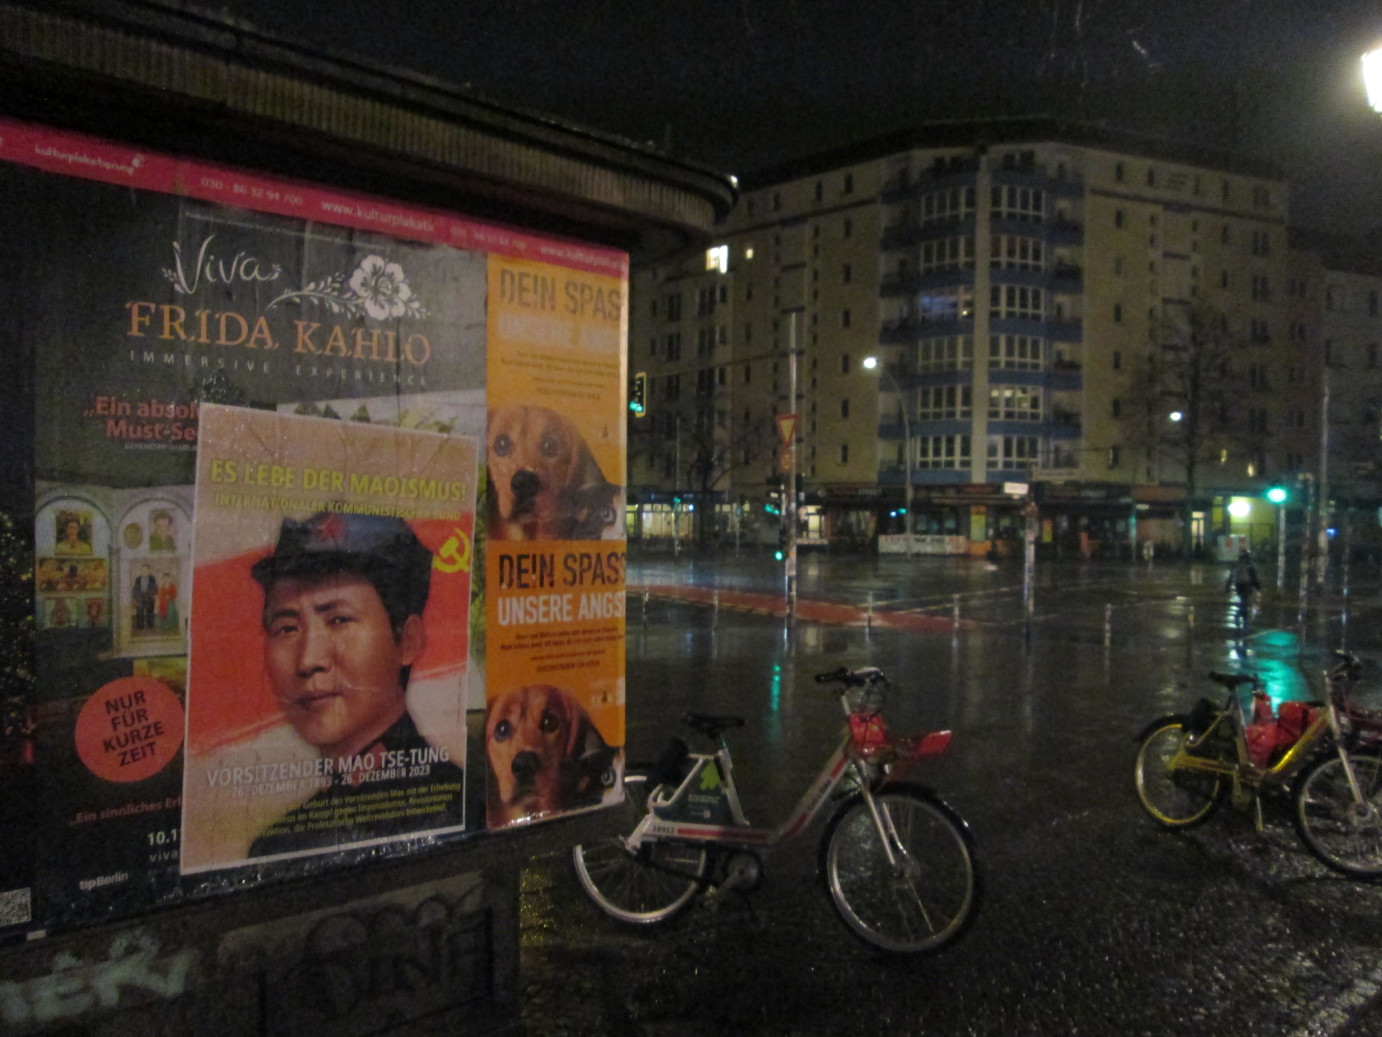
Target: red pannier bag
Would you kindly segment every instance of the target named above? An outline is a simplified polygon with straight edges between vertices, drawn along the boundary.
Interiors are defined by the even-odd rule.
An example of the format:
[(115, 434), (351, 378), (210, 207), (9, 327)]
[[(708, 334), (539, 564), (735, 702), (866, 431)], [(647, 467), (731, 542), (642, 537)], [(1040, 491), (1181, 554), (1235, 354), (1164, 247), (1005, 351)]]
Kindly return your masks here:
[(1278, 710), (1277, 717), (1279, 729), (1278, 744), (1284, 748), (1294, 744), (1317, 718), (1321, 708), (1319, 704), (1299, 701), (1283, 702)]
[(1271, 718), (1269, 703), (1265, 712), (1259, 707), (1254, 709), (1254, 721), (1248, 726), (1245, 732), (1250, 761), (1256, 766), (1265, 768), (1270, 766), (1297, 741), (1318, 715), (1319, 705), (1294, 701), (1282, 703), (1275, 718)]

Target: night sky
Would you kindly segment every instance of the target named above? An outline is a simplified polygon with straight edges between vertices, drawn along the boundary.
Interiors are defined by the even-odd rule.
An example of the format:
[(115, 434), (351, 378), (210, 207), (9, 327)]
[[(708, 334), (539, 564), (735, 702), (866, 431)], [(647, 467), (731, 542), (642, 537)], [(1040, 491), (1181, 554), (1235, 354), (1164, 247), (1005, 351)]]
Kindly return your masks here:
[(1045, 113), (1236, 148), (1277, 162), (1293, 182), (1292, 222), (1338, 232), (1382, 227), (1382, 118), (1366, 109), (1356, 57), (1382, 36), (1382, 5), (1375, 0), (898, 0), (414, 0), (410, 3), (349, 0), (310, 4), (288, 0), (212, 0), (205, 7), (248, 21), (268, 33), (469, 86), (482, 96), (639, 140), (669, 145), (674, 154), (741, 175), (782, 160), (923, 121)]

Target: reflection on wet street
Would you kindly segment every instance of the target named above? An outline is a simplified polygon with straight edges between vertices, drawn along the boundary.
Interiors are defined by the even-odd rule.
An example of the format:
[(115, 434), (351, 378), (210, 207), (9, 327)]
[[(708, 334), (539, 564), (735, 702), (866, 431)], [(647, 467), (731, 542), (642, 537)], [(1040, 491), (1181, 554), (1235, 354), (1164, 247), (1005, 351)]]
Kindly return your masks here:
[[(1247, 635), (1235, 627), (1217, 566), (1039, 565), (1030, 630), (1021, 615), (1021, 569), (968, 560), (805, 557), (800, 597), (936, 617), (928, 632), (900, 630), (881, 623), (787, 623), (779, 616), (729, 605), (729, 591), (772, 594), (781, 570), (752, 559), (655, 559), (631, 565), (628, 628), (627, 746), (630, 760), (652, 759), (672, 733), (696, 741), (675, 722), (683, 710), (744, 715), (748, 725), (731, 736), (741, 794), (751, 821), (768, 826), (784, 816), (839, 736), (838, 704), (810, 678), (836, 666), (878, 665), (895, 679), (889, 715), (895, 730), (953, 729), (951, 752), (915, 772), (969, 820), (987, 871), (988, 895), (977, 925), (957, 946), (936, 957), (899, 966), (878, 961), (839, 927), (816, 876), (814, 832), (769, 857), (761, 890), (713, 909), (700, 905), (669, 931), (632, 933), (594, 915), (562, 861), (541, 861), (527, 873), (524, 918), (524, 1017), (530, 1033), (873, 1034), (883, 1025), (900, 1033), (1331, 1034), (1382, 1032), (1382, 1013), (1371, 1006), (1382, 977), (1382, 888), (1332, 875), (1295, 841), (1284, 801), (1266, 803), (1266, 831), (1259, 836), (1248, 816), (1227, 808), (1194, 832), (1165, 833), (1142, 814), (1133, 791), (1134, 736), (1150, 719), (1219, 692), (1204, 676), (1212, 669), (1258, 673), (1275, 702), (1320, 697), (1320, 673), (1342, 634), (1364, 654), (1378, 646), (1376, 587), (1359, 582), (1347, 624), (1331, 599), (1312, 602), (1300, 640), (1296, 600), (1269, 592)], [(722, 589), (722, 606), (677, 600), (677, 587)], [(559, 977), (576, 1001), (554, 995), (548, 981)], [(1382, 671), (1372, 670), (1363, 690), (1382, 686)], [(665, 588), (643, 602), (639, 585)]]

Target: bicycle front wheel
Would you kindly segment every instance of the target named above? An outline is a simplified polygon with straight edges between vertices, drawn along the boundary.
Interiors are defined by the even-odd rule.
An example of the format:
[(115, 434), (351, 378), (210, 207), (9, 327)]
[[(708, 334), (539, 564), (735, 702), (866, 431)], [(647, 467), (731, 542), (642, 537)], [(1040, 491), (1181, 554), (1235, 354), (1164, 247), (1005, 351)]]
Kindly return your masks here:
[(1335, 870), (1358, 877), (1382, 876), (1382, 759), (1374, 749), (1350, 753), (1350, 760), (1361, 798), (1355, 796), (1342, 761), (1336, 752), (1321, 758), (1302, 774), (1296, 789), (1294, 819), (1297, 832), (1305, 846), (1322, 862)]
[(1143, 739), (1136, 758), (1135, 783), (1141, 806), (1160, 824), (1169, 828), (1186, 828), (1200, 824), (1210, 816), (1226, 792), (1228, 780), (1222, 775), (1210, 772), (1173, 767), (1172, 763), (1187, 736), (1182, 718), (1168, 717)]
[(821, 843), (821, 871), (836, 913), (855, 936), (876, 948), (892, 954), (923, 954), (937, 951), (959, 938), (972, 922), (980, 901), (983, 885), (969, 830), (961, 818), (928, 790), (912, 785), (895, 785), (873, 794), (873, 801), (889, 834), (891, 860), (867, 801), (859, 794), (849, 797), (830, 820)]
[(630, 770), (624, 780), (626, 818), (620, 834), (593, 844), (573, 846), (572, 860), (579, 883), (596, 906), (607, 915), (626, 924), (647, 926), (669, 921), (684, 910), (699, 892), (708, 862), (704, 848), (660, 841), (648, 843), (635, 853), (628, 850), (624, 841), (647, 812), (647, 774)]

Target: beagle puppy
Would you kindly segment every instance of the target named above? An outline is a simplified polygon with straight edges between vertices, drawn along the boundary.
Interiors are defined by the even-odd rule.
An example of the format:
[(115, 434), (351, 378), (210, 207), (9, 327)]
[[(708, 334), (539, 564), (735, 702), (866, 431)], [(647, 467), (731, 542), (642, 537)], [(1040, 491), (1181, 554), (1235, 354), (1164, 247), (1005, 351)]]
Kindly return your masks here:
[(535, 815), (596, 804), (616, 782), (618, 749), (607, 745), (584, 708), (568, 690), (549, 685), (529, 685), (508, 690), (489, 704), (485, 732), (487, 770), (487, 821), (490, 827), (500, 827)]
[(487, 466), (490, 481), (488, 535), (495, 540), (545, 540), (610, 539), (622, 536), (621, 485), (608, 482), (583, 437), (568, 418), (546, 407), (515, 404), (490, 411), (487, 447)]

